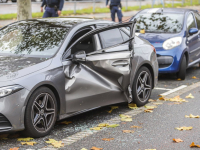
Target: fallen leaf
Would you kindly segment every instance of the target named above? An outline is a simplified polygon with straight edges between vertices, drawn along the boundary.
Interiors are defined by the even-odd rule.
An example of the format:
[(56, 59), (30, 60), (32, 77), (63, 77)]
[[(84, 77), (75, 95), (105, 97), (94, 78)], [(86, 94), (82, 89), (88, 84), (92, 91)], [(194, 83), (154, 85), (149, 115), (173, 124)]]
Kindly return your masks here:
[(92, 147), (91, 150), (103, 150), (103, 148)]
[(177, 143), (182, 142), (184, 141), (180, 139), (173, 139), (173, 141)]
[(149, 102), (156, 102), (156, 100), (150, 99), (149, 98)]
[(67, 125), (72, 123), (72, 121), (64, 121), (60, 123), (63, 124)]
[(148, 109), (153, 109), (158, 107), (156, 106), (149, 106), (145, 105), (144, 107)]
[(138, 108), (136, 104), (132, 103), (128, 104), (128, 107), (131, 109), (137, 109)]
[(162, 96), (158, 99), (160, 100), (164, 100), (166, 99)]
[(144, 111), (144, 112), (148, 112), (152, 113), (153, 111), (153, 109), (147, 109), (145, 110)]
[(200, 118), (200, 116), (199, 115), (195, 116), (191, 114), (189, 116), (185, 115), (186, 118)]
[(193, 99), (194, 97), (191, 93), (187, 96), (186, 97), (186, 98), (190, 98)]
[(195, 76), (193, 76), (192, 79), (197, 79), (197, 77)]
[(134, 133), (134, 130), (122, 130), (123, 133)]
[(33, 145), (38, 143), (35, 142), (21, 142), (22, 145), (28, 145), (33, 146)]
[(185, 127), (180, 127), (174, 128), (181, 131), (184, 130), (190, 130), (194, 127), (189, 126), (191, 127), (187, 127), (183, 126)]
[(195, 145), (193, 141), (190, 146), (191, 147), (196, 147), (200, 148), (200, 145)]
[(97, 126), (99, 127), (106, 127), (110, 124), (104, 123), (102, 123)]
[(17, 142), (18, 141), (22, 141), (27, 142), (32, 140), (34, 139), (29, 137), (27, 138), (18, 138)]
[(131, 126), (131, 128), (141, 128), (143, 127), (137, 126)]
[(121, 117), (121, 121), (125, 121), (126, 122), (132, 121), (132, 116), (120, 114), (119, 116)]
[(8, 134), (2, 134), (1, 136), (0, 134), (0, 139), (3, 139), (8, 137), (10, 135)]
[(115, 109), (120, 108), (117, 106), (111, 106), (111, 110), (107, 112), (110, 113)]
[(104, 138), (101, 140), (108, 141), (114, 140), (114, 138)]
[(119, 124), (110, 124), (112, 125), (109, 125), (106, 127), (113, 128), (120, 126)]
[(20, 148), (18, 147), (13, 147), (15, 148), (11, 148), (8, 150), (18, 150)]
[(104, 128), (102, 127), (93, 127), (95, 128), (90, 128), (90, 130), (100, 130)]
[(122, 118), (131, 118), (132, 116), (122, 114), (118, 115)]
[(164, 103), (162, 103), (152, 103), (155, 105), (160, 105)]
[(121, 121), (130, 122), (132, 121), (132, 118), (121, 118)]
[(45, 141), (45, 142), (50, 144), (56, 148), (60, 148), (64, 146), (65, 145), (61, 142), (63, 141), (57, 141), (53, 139), (49, 139), (49, 141)]
[(0, 140), (7, 140), (9, 138), (0, 138)]
[(181, 79), (179, 78), (176, 80), (181, 81)]
[(162, 100), (176, 102), (189, 102), (184, 99), (180, 98), (179, 94), (178, 96), (176, 96), (173, 98), (166, 98), (162, 97)]
[(81, 150), (88, 150), (86, 148), (82, 148)]

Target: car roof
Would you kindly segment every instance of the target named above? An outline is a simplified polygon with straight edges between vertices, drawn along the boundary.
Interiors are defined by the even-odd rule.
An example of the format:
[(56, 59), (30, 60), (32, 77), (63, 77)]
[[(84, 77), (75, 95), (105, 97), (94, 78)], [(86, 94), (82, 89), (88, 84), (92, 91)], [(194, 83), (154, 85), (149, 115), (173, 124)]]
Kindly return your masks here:
[(148, 9), (145, 9), (140, 12), (141, 13), (163, 13), (161, 12), (166, 13), (182, 13), (183, 14), (189, 11), (198, 12), (198, 11), (193, 9), (179, 8), (152, 8)]

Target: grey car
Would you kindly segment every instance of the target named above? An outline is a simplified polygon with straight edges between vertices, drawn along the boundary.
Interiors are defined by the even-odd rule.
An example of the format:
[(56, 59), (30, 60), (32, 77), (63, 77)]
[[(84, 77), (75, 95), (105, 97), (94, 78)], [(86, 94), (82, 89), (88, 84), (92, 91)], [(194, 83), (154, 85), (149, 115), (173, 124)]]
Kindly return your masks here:
[(50, 19), (41, 19), (21, 21), (11, 24), (0, 29), (0, 132), (7, 132), (24, 130), (24, 133), (32, 137), (39, 137), (47, 135), (53, 127), (56, 121), (103, 106), (121, 102), (135, 103), (139, 106), (145, 105), (148, 101), (152, 90), (157, 83), (158, 69), (158, 65), (155, 48), (148, 42), (137, 37), (134, 33), (135, 21), (117, 24), (109, 21), (96, 20), (84, 18), (52, 18)]

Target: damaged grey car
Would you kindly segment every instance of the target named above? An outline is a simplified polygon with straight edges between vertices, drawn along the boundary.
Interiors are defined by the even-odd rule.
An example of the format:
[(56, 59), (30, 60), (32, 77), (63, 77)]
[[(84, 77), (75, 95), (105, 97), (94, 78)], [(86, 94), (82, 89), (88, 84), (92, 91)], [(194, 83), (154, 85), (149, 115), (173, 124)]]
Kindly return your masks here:
[(98, 20), (79, 18), (53, 18), (49, 19), (41, 19), (21, 21), (11, 24), (0, 29), (0, 132), (8, 132), (24, 130), (24, 133), (31, 137), (41, 137), (49, 134), (56, 121), (103, 106), (124, 102), (135, 103), (139, 106), (145, 105), (149, 100), (152, 90), (157, 83), (158, 70), (158, 66), (155, 48), (147, 41), (135, 36), (134, 29), (136, 21), (116, 24), (112, 22)]

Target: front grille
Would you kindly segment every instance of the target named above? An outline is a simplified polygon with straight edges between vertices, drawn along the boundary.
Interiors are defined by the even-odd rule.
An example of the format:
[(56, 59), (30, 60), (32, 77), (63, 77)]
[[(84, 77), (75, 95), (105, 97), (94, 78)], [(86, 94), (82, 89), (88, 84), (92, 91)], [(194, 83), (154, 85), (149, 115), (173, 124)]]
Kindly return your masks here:
[(5, 130), (10, 130), (12, 127), (11, 123), (9, 121), (4, 115), (0, 114), (0, 131)]

